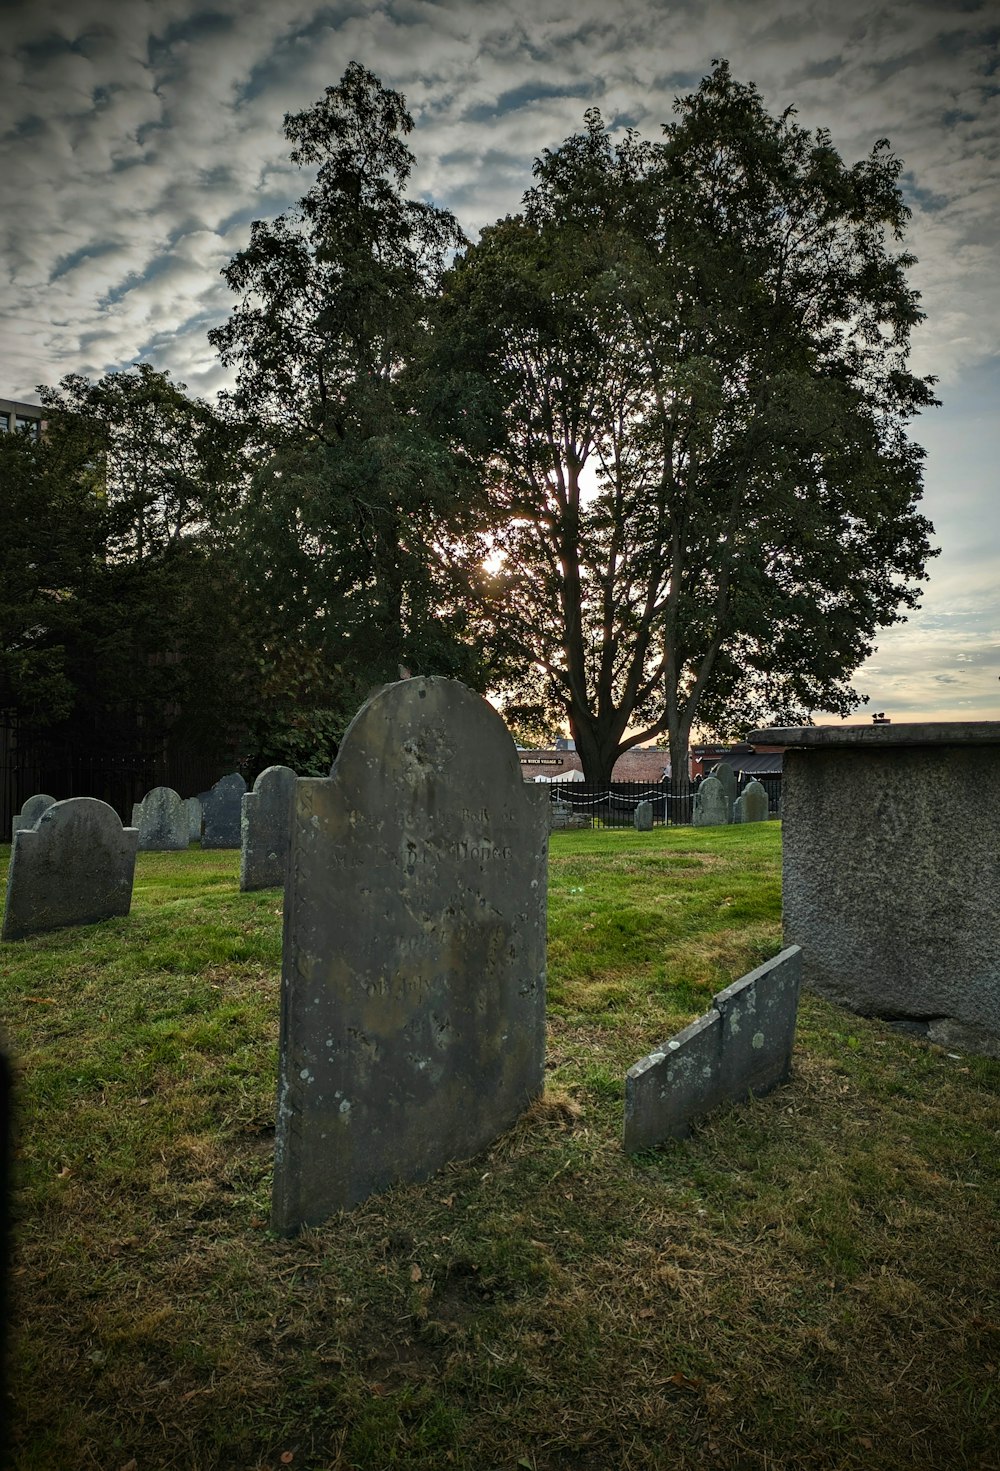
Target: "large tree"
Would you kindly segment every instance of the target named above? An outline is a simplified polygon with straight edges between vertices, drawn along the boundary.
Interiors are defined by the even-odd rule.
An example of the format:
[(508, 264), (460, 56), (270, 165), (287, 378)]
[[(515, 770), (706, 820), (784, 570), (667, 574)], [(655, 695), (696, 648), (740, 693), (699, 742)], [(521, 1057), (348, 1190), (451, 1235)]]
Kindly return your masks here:
[(691, 725), (856, 708), (849, 675), (872, 649), (875, 633), (915, 603), (932, 528), (918, 512), (922, 452), (906, 435), (907, 422), (932, 399), (930, 384), (907, 371), (910, 330), (921, 316), (906, 274), (913, 258), (898, 248), (908, 214), (898, 186), (900, 166), (883, 140), (857, 164), (845, 166), (824, 130), (813, 134), (796, 125), (792, 109), (771, 117), (756, 90), (718, 63), (654, 144), (629, 131), (616, 146), (597, 111), (587, 113), (585, 130), (540, 158), (521, 213), (488, 228), (447, 277), (437, 330), (442, 360), (477, 372), (490, 389), (501, 424), (485, 471), (506, 513), (491, 614), (516, 656), (506, 685), (513, 712), (568, 719), (589, 779), (606, 782), (621, 751), (666, 732), (674, 771), (684, 771)]
[(282, 684), (294, 706), (312, 692), (310, 722), (342, 728), (371, 684), (397, 676), (400, 664), (421, 672), (457, 674), (481, 686), (486, 675), (469, 635), (470, 592), (481, 561), (479, 487), (434, 405), (439, 396), (421, 371), (427, 314), (448, 253), (465, 242), (451, 214), (405, 194), (414, 159), (404, 140), (414, 126), (403, 98), (355, 62), (337, 85), (306, 111), (284, 118), (292, 163), (316, 171), (297, 207), (271, 221), (254, 222), (249, 243), (223, 271), (240, 303), (210, 338), (237, 379), (229, 403), (236, 417), (255, 428), (256, 467), (233, 507), (233, 527), (248, 582), (269, 625), (264, 640), (274, 657), (275, 695)]

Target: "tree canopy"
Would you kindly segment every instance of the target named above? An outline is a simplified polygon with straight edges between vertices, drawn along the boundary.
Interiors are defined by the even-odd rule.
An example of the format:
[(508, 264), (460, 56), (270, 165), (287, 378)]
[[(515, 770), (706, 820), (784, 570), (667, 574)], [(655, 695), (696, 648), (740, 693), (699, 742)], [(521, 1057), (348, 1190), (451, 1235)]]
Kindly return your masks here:
[(900, 166), (883, 140), (853, 167), (843, 164), (825, 131), (807, 132), (787, 112), (770, 117), (755, 87), (737, 82), (720, 62), (653, 143), (629, 130), (616, 146), (598, 111), (588, 112), (584, 130), (540, 157), (520, 214), (489, 227), (448, 273), (439, 312), (441, 351), (489, 384), (499, 425), (484, 470), (505, 513), (491, 612), (514, 658), (507, 686), (514, 715), (567, 718), (589, 778), (606, 782), (619, 752), (666, 731), (674, 769), (682, 771), (694, 720), (724, 728), (766, 716), (794, 719), (815, 708), (846, 712), (858, 703), (849, 675), (872, 649), (875, 633), (915, 603), (932, 529), (919, 512), (922, 451), (906, 437), (906, 422), (932, 399), (930, 384), (907, 371), (909, 333), (921, 314), (905, 275), (913, 257), (898, 249), (908, 213), (898, 186)]

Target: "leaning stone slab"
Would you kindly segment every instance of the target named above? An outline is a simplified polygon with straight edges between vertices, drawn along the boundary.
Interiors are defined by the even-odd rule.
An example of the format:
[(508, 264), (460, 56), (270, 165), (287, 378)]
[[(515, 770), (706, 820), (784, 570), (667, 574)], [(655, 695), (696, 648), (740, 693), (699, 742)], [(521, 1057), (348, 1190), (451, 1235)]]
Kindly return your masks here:
[(177, 792), (168, 787), (161, 786), (152, 789), (132, 808), (132, 825), (138, 829), (139, 835), (138, 847), (140, 851), (173, 851), (186, 850), (189, 842), (189, 820), (184, 801)]
[(56, 799), (46, 794), (37, 794), (30, 797), (24, 802), (21, 812), (13, 817), (12, 824), (12, 836), (22, 829), (28, 829), (34, 827), (38, 820), (47, 808), (53, 805)]
[(247, 891), (284, 885), (291, 835), (292, 808), (297, 774), (291, 769), (281, 764), (268, 768), (256, 777), (253, 789), (242, 796), (240, 890)]
[(638, 802), (633, 817), (634, 828), (638, 831), (651, 831), (653, 827), (653, 804), (647, 800)]
[(546, 890), (549, 790), (523, 781), (515, 744), (499, 716), (483, 698), (447, 678), (410, 678), (379, 691), (360, 709), (345, 736), (330, 778), (297, 780), (285, 912), (272, 1225), (284, 1234), (322, 1220), (397, 1182), (422, 1180), (446, 1162), (475, 1155), (513, 1122), (544, 1086)]
[(138, 835), (136, 828), (124, 828), (115, 810), (98, 799), (80, 797), (54, 803), (43, 814), (34, 828), (21, 830), (15, 835), (9, 868), (2, 938), (9, 941), (33, 933), (125, 915), (130, 910)]
[(730, 823), (731, 809), (730, 800), (722, 783), (715, 776), (708, 776), (701, 783), (694, 797), (692, 822), (694, 826), (724, 825)]
[(233, 773), (221, 778), (202, 798), (202, 831), (201, 844), (204, 849), (241, 848), (241, 808), (242, 798), (246, 791), (246, 783), (241, 774)]
[(687, 1137), (696, 1118), (725, 1102), (741, 1102), (751, 1095), (760, 1096), (789, 1078), (801, 973), (801, 951), (792, 947), (714, 996), (711, 1010), (630, 1069), (626, 1075), (624, 1146), (629, 1153), (651, 1148), (668, 1140)]
[(734, 804), (734, 823), (758, 822), (767, 820), (769, 812), (769, 802), (767, 790), (759, 781), (751, 780)]

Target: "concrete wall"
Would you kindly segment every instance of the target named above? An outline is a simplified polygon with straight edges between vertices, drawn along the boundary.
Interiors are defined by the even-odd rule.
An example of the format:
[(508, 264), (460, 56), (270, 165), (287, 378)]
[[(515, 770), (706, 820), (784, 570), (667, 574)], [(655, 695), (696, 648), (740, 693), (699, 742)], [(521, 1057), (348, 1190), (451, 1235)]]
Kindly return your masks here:
[(689, 1134), (694, 1119), (723, 1103), (741, 1102), (751, 1095), (760, 1096), (788, 1079), (796, 1019), (801, 970), (801, 951), (793, 946), (715, 995), (712, 1009), (633, 1067), (626, 1074), (624, 1146), (629, 1153), (651, 1148), (669, 1139), (682, 1138)]

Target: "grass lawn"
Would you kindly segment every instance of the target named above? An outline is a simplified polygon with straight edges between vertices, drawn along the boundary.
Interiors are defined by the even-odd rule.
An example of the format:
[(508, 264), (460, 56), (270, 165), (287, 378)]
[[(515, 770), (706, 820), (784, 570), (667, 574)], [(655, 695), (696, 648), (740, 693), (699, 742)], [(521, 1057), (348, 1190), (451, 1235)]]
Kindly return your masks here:
[(488, 1152), (376, 1199), (288, 1242), (268, 1232), (280, 964), (281, 892), (238, 893), (238, 853), (140, 854), (131, 917), (0, 946), (0, 1019), (17, 1066), (17, 1210), (10, 1381), (16, 1471), (418, 1470), (466, 1471), (781, 1471), (785, 1468), (997, 1468), (1000, 1464), (1000, 1248), (998, 1244), (1000, 1063), (952, 1054), (804, 995), (791, 1084), (754, 1103), (712, 1115), (689, 1141), (633, 1159), (621, 1152), (624, 1069), (707, 1007), (712, 993), (780, 949), (780, 829), (773, 823), (738, 828), (555, 833), (551, 842), (548, 1081), (544, 1099)]

